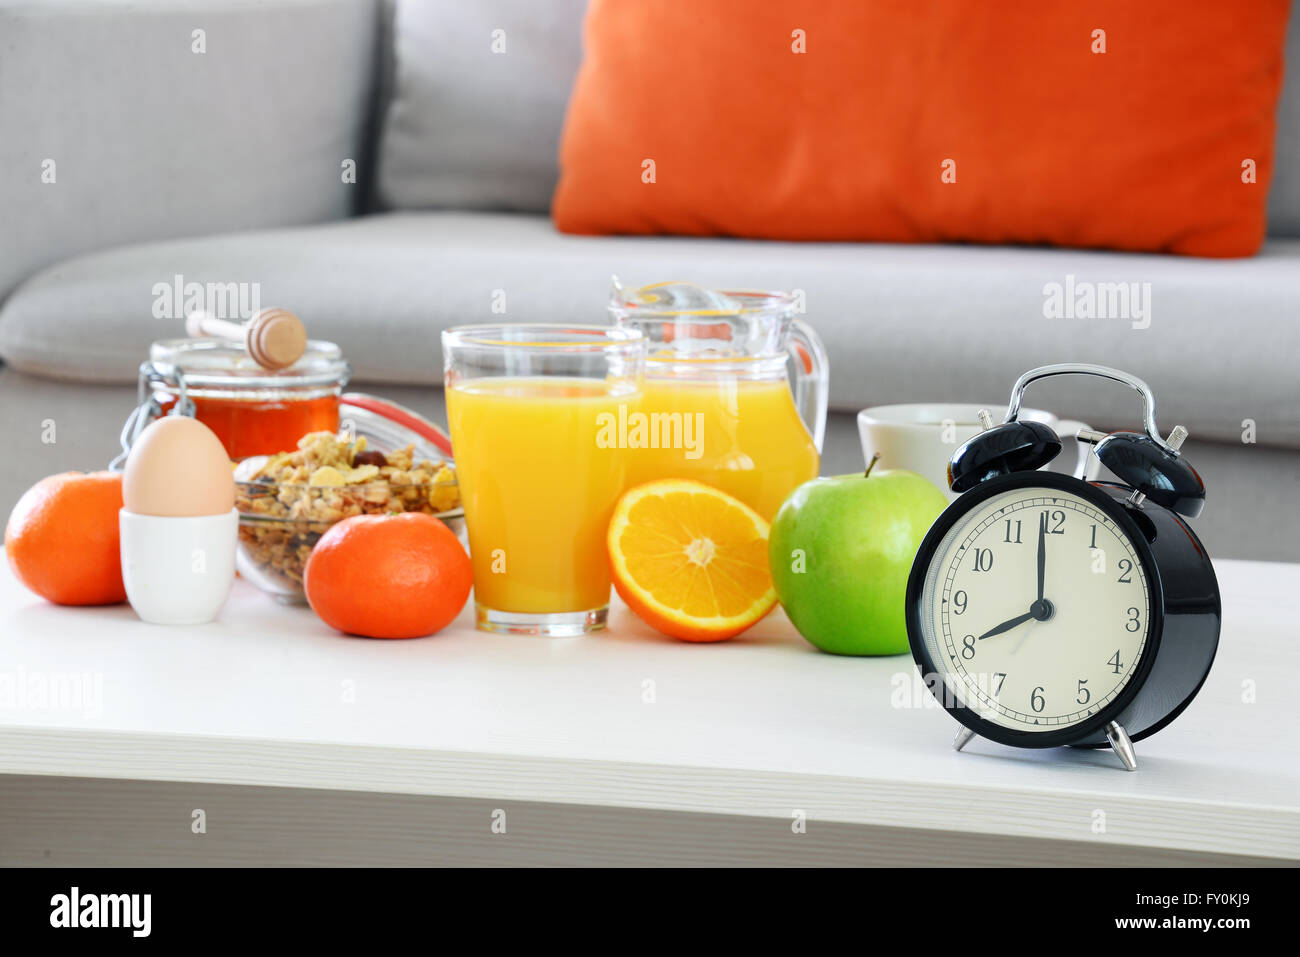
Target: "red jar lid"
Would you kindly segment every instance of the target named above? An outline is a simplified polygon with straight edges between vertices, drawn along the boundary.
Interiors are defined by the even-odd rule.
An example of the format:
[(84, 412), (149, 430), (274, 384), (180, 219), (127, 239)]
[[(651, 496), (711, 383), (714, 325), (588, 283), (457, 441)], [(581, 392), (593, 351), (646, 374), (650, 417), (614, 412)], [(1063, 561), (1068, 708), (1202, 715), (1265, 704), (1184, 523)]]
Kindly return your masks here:
[(450, 436), (441, 428), (417, 412), (390, 400), (363, 393), (345, 393), (340, 400), (340, 429), (367, 438), (369, 444), (380, 451), (389, 452), (414, 444), (418, 457), (434, 460), (453, 458)]

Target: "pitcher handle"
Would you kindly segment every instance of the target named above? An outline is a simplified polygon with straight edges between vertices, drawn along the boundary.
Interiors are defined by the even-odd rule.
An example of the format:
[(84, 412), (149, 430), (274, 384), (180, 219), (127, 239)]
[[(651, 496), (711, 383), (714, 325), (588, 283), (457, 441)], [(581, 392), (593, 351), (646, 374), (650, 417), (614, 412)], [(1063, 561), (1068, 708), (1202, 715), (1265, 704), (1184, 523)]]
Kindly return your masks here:
[(803, 320), (797, 318), (792, 321), (788, 351), (794, 364), (795, 374), (792, 386), (796, 407), (811, 435), (818, 453), (822, 452), (828, 408), (829, 364), (825, 347), (815, 330)]

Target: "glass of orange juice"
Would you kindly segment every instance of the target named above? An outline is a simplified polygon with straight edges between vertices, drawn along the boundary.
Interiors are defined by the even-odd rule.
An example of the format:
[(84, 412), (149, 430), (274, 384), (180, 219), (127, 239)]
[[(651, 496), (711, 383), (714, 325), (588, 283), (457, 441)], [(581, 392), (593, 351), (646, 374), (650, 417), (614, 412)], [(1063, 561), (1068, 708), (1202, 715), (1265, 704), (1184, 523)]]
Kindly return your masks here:
[(638, 330), (606, 327), (518, 324), (457, 327), (442, 333), (448, 418), (473, 561), (477, 627), (485, 631), (572, 637), (604, 628), (611, 589), (605, 537), (614, 506), (626, 485), (627, 451), (616, 424), (638, 410), (644, 378), (645, 340)]

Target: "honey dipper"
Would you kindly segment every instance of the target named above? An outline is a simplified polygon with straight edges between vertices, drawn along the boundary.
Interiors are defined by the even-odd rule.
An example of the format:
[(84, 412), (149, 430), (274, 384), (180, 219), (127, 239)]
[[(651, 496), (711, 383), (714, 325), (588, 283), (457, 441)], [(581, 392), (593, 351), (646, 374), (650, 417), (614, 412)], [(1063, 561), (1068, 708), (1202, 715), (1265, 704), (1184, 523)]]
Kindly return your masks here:
[(267, 370), (277, 370), (293, 364), (302, 356), (306, 348), (307, 339), (304, 325), (298, 317), (287, 310), (279, 308), (268, 308), (258, 311), (247, 323), (241, 324), (217, 318), (208, 312), (193, 312), (186, 319), (186, 333), (192, 337), (206, 336), (243, 344), (252, 359)]

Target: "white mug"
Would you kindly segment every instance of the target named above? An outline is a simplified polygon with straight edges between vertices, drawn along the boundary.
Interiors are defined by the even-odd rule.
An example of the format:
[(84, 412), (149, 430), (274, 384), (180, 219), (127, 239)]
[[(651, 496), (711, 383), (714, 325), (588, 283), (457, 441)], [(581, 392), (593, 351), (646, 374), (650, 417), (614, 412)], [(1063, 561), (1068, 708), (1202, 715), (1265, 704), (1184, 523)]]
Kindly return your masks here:
[[(871, 407), (858, 412), (858, 425), (865, 460), (869, 463), (874, 455), (880, 454), (878, 468), (911, 470), (931, 480), (953, 500), (958, 496), (948, 489), (947, 469), (950, 458), (959, 446), (982, 429), (977, 412), (987, 408), (996, 424), (1002, 422), (1007, 406), (998, 404), (915, 403)], [(1100, 462), (1090, 454), (1093, 446), (1076, 440), (1078, 430), (1090, 428), (1083, 422), (1061, 419), (1049, 412), (1021, 407), (1018, 417), (1044, 423), (1053, 429), (1067, 446), (1070, 439), (1078, 443), (1078, 453), (1072, 474), (1090, 481), (1096, 479), (1100, 471)], [(1046, 467), (1054, 471), (1068, 471), (1061, 463), (1064, 455)]]

